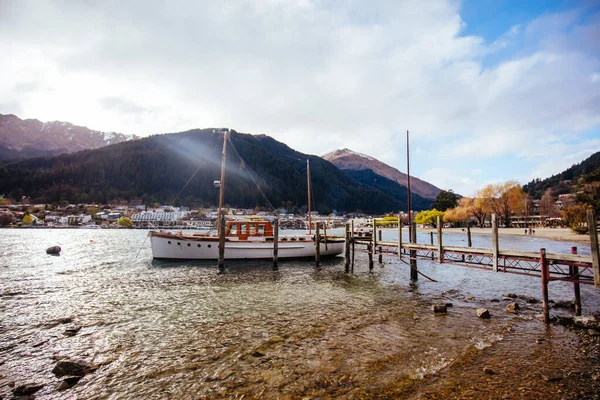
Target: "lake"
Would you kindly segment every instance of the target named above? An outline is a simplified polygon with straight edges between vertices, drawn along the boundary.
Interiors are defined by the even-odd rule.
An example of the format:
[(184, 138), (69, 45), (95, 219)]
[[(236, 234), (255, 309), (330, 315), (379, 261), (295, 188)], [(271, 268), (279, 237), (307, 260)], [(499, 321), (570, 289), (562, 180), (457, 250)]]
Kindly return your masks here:
[[(474, 359), (499, 352), (498, 359), (519, 355), (505, 344), (524, 339), (529, 345), (542, 335), (545, 342), (540, 347), (551, 354), (550, 346), (568, 348), (575, 340), (561, 327), (546, 328), (536, 317), (541, 311), (540, 305), (521, 302), (520, 314), (505, 313), (508, 293), (541, 298), (540, 278), (483, 271), (457, 266), (419, 261), (419, 270), (439, 282), (423, 279), (411, 284), (408, 265), (389, 256), (370, 273), (365, 254), (357, 253), (353, 274), (344, 274), (343, 257), (324, 260), (318, 270), (312, 261), (280, 261), (278, 270), (273, 272), (270, 261), (226, 262), (226, 272), (219, 275), (215, 262), (192, 261), (176, 262), (153, 261), (146, 230), (24, 229), (2, 229), (0, 237), (0, 398), (9, 398), (13, 386), (28, 382), (42, 384), (36, 398), (240, 398), (385, 397), (385, 392), (418, 396), (428, 392), (431, 378), (447, 373), (458, 363), (476, 366)], [(65, 391), (57, 391), (58, 380), (50, 371), (63, 356), (96, 363), (99, 368)], [(554, 253), (570, 253), (571, 246), (577, 246), (580, 254), (590, 254), (590, 246), (533, 237), (500, 237), (500, 247), (536, 251), (543, 247)], [(584, 313), (600, 310), (600, 292), (592, 286), (581, 285)], [(561, 282), (549, 283), (550, 299), (556, 301), (573, 300), (572, 285)], [(440, 302), (453, 304), (446, 316), (434, 315), (429, 307)], [(444, 244), (467, 245), (464, 235), (444, 235)], [(473, 247), (491, 247), (490, 236), (473, 236)], [(489, 308), (493, 318), (486, 320), (475, 317), (475, 308)], [(45, 249), (56, 244), (63, 248), (60, 256), (46, 255)], [(383, 240), (397, 240), (395, 231), (385, 231)], [(418, 243), (429, 243), (429, 235), (419, 234)], [(553, 308), (552, 313), (569, 313)]]

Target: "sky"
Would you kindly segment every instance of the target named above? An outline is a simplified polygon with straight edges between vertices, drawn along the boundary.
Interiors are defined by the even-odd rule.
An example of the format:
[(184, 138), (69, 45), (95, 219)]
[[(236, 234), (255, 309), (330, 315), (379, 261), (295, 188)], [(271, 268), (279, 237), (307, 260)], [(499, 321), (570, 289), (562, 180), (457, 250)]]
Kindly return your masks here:
[(557, 0), (421, 0), (417, 1), (223, 0), (34, 1), (0, 0), (0, 113), (48, 121), (65, 121), (95, 129), (143, 136), (211, 127), (228, 127), (244, 133), (267, 134), (301, 152), (318, 155), (346, 147), (375, 157), (406, 172), (406, 130), (410, 131), (411, 174), (442, 188), (468, 196), (487, 184), (516, 180), (523, 184), (535, 178), (548, 178), (600, 150), (600, 0), (565, 1)]

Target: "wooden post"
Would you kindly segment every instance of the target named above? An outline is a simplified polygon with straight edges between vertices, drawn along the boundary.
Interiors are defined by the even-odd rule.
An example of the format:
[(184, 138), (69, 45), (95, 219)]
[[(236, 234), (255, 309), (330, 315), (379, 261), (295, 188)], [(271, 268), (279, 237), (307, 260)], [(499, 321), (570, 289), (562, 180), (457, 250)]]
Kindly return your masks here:
[(273, 269), (276, 270), (278, 269), (278, 249), (279, 227), (279, 217), (276, 217), (274, 223), (274, 227), (273, 255)]
[[(379, 255), (378, 256), (378, 261), (381, 265), (382, 261), (382, 247), (383, 246), (379, 245), (378, 250)], [(382, 241), (382, 232), (381, 228), (378, 232), (378, 242), (381, 243)]]
[(319, 267), (320, 259), (320, 223), (316, 221), (315, 226), (315, 257), (316, 267)]
[(549, 276), (548, 262), (546, 258), (546, 249), (542, 248), (540, 250), (540, 264), (541, 268), (542, 288), (543, 313), (544, 321), (548, 325), (550, 321), (549, 314), (548, 285), (548, 274)]
[(498, 232), (498, 227), (497, 218), (496, 214), (491, 214), (492, 232), (492, 267), (494, 272), (498, 272), (499, 245)]
[(225, 242), (225, 215), (222, 209), (220, 214), (221, 214), (219, 222), (219, 238), (218, 261), (218, 267), (220, 272), (224, 272), (224, 264)]
[(370, 242), (367, 246), (368, 255), (369, 261), (369, 270), (372, 270), (373, 268), (373, 244), (371, 243)]
[[(416, 257), (416, 250), (411, 249), (410, 252), (410, 258), (411, 276), (411, 280), (415, 281), (418, 280), (418, 267)], [(410, 235), (411, 243), (415, 243), (417, 242), (416, 237), (416, 224), (415, 222), (411, 222)]]
[[(582, 314), (581, 304), (580, 285), (578, 281), (579, 277), (579, 270), (578, 266), (569, 266), (570, 273), (571, 277), (574, 281), (573, 283), (575, 299), (575, 314), (580, 317)], [(577, 254), (577, 248), (578, 247), (575, 246), (571, 247), (571, 254)]]
[(437, 242), (438, 248), (438, 262), (443, 264), (444, 260), (443, 248), (442, 231), (442, 221), (440, 216), (438, 216), (437, 219), (437, 224), (438, 244)]
[(371, 242), (372, 240), (373, 249), (375, 249), (377, 245), (377, 236), (376, 221), (374, 217), (373, 220), (373, 224), (372, 235)]
[(344, 256), (345, 272), (349, 274), (350, 258), (350, 225), (346, 222), (345, 229), (345, 244), (344, 251), (345, 249)]
[(471, 231), (470, 226), (470, 222), (467, 226), (467, 243), (468, 247), (472, 247)]
[(398, 217), (398, 257), (401, 258), (402, 258), (401, 252), (402, 248), (402, 228), (401, 215), (399, 212)]
[(327, 224), (326, 222), (322, 222), (323, 227), (323, 231), (324, 239), (325, 248), (326, 252), (328, 250), (327, 237)]
[[(430, 243), (433, 247), (434, 242), (433, 237), (433, 231), (428, 232), (430, 233)], [(431, 259), (434, 260), (435, 258), (434, 252), (432, 249)]]
[(351, 224), (351, 237), (352, 253), (351, 257), (352, 257), (351, 263), (352, 267), (352, 272), (354, 269), (355, 249), (354, 224), (354, 222), (352, 219)]
[(588, 226), (590, 237), (590, 241), (592, 260), (592, 265), (594, 277), (594, 282), (595, 286), (600, 286), (600, 251), (599, 247), (597, 227), (596, 220), (596, 216), (594, 210), (588, 208), (587, 213), (587, 218)]

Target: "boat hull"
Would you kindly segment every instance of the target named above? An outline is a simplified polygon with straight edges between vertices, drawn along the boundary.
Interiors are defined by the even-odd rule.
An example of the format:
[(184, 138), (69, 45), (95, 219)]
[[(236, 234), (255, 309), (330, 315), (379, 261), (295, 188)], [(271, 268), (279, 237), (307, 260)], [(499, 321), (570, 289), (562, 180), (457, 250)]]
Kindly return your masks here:
[[(211, 237), (179, 235), (151, 232), (150, 236), (153, 258), (160, 259), (218, 260), (218, 247), (219, 241), (217, 237)], [(273, 242), (263, 238), (262, 240), (251, 240), (245, 241), (229, 240), (225, 241), (225, 259), (273, 259)], [(308, 236), (302, 240), (298, 237), (283, 238), (278, 243), (278, 259), (306, 258), (315, 256), (315, 242)], [(320, 256), (334, 256), (342, 253), (344, 249), (344, 239), (332, 239), (326, 243), (320, 242)]]

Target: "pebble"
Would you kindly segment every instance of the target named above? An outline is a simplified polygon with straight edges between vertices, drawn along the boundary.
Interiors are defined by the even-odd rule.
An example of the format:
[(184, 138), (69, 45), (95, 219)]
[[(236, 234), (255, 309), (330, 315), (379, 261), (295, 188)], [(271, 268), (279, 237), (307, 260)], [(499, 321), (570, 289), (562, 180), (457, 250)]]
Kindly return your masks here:
[(476, 313), (479, 318), (488, 319), (491, 317), (491, 316), (488, 310), (484, 308), (481, 308), (476, 310)]
[(443, 314), (447, 313), (447, 309), (446, 305), (438, 304), (440, 305), (432, 305), (431, 308), (432, 311), (437, 314)]

